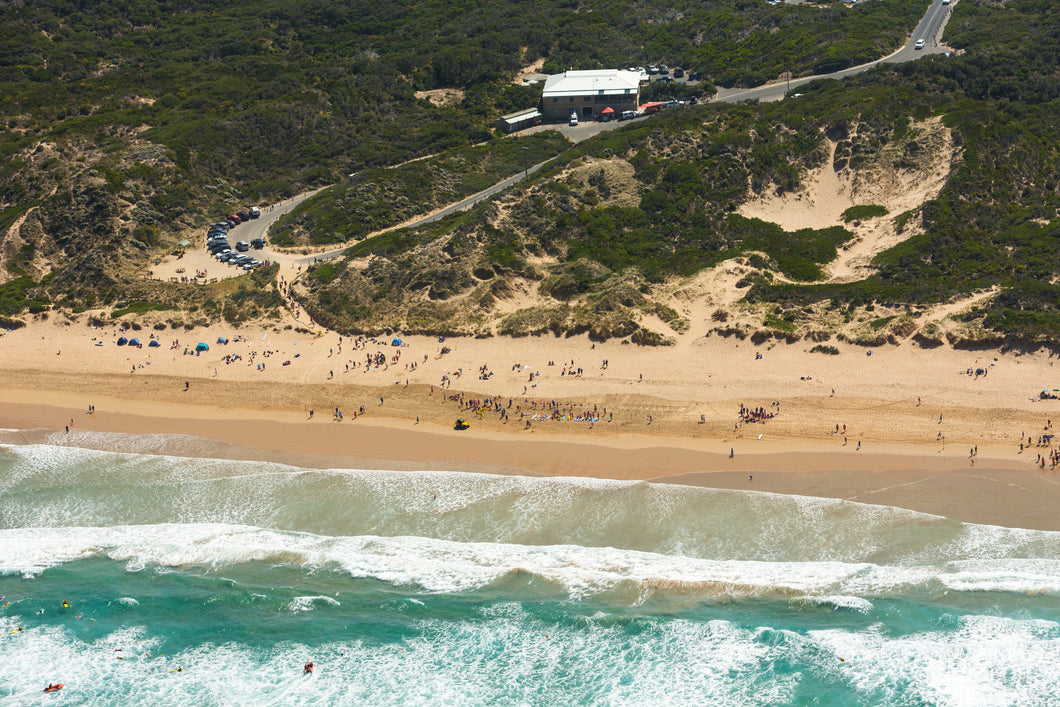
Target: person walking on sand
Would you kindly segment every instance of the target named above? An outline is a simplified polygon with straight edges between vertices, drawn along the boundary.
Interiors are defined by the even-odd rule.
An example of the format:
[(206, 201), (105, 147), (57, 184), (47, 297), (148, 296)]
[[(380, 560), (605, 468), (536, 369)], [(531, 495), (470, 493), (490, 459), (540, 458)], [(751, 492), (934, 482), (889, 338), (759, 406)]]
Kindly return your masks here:
[(732, 459), (734, 458), (734, 448), (731, 448), (729, 458)]

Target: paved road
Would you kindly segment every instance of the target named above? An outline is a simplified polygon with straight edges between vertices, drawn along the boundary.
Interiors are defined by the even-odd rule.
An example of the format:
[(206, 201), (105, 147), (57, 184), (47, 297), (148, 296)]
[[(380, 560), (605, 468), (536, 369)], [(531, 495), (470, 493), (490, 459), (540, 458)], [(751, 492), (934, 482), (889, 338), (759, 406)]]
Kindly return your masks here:
[[(904, 46), (893, 53), (878, 60), (831, 73), (799, 78), (748, 89), (719, 89), (716, 101), (733, 103), (754, 99), (764, 102), (782, 100), (790, 90), (817, 80), (846, 78), (869, 70), (885, 63), (900, 63), (950, 51), (941, 44), (943, 30), (954, 4), (944, 4), (942, 0), (933, 0), (921, 21)], [(467, 209), (522, 180), (530, 173), (534, 173), (552, 160), (547, 161), (529, 167), (526, 175), (519, 173), (481, 192), (401, 227), (417, 227)], [(587, 122), (574, 127), (563, 125), (543, 125), (521, 133), (528, 134), (542, 130), (558, 130), (574, 142), (579, 142), (606, 130), (613, 130), (628, 123), (612, 121), (608, 122)], [(295, 259), (295, 263), (310, 264), (317, 259), (329, 259), (342, 255), (349, 245)], [(924, 39), (924, 47), (916, 50), (915, 45), (919, 39)], [(285, 203), (284, 213), (294, 206), (292, 200)], [(264, 212), (260, 221), (267, 228)], [(645, 116), (635, 120), (648, 120), (651, 116)], [(300, 195), (299, 201), (308, 195)], [(395, 226), (382, 231), (394, 230)], [(273, 220), (281, 214), (277, 213)]]
[[(951, 50), (941, 45), (942, 31), (949, 17), (953, 4), (943, 4), (943, 0), (933, 0), (921, 21), (904, 46), (895, 52), (878, 60), (832, 73), (799, 78), (765, 85), (751, 89), (719, 89), (716, 101), (734, 103), (754, 99), (764, 102), (782, 100), (788, 91), (817, 80), (826, 79), (840, 79), (862, 73), (885, 63), (901, 63), (918, 59), (924, 56), (943, 53)], [(914, 46), (919, 39), (924, 39), (924, 47), (918, 50)]]

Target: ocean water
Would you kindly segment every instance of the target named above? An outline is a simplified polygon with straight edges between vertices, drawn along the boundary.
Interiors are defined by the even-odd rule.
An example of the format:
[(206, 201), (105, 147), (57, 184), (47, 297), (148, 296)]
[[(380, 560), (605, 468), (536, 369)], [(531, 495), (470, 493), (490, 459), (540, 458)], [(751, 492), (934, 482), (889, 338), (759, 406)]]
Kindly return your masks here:
[[(0, 440), (0, 704), (317, 705), (1046, 705), (1060, 697), (1060, 534), (966, 524), (895, 508), (813, 498), (643, 483), (448, 472), (308, 468), (204, 455), (205, 444), (193, 439), (79, 433), (29, 436), (9, 430)], [(49, 682), (66, 685), (57, 695), (41, 692)], [(306, 660), (316, 664), (310, 677), (301, 672)]]

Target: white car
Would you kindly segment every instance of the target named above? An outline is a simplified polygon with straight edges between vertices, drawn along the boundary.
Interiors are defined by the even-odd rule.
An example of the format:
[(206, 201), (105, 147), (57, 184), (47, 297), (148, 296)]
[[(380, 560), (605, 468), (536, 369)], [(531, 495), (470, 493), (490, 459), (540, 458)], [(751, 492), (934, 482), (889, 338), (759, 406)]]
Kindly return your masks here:
[(918, 50), (922, 49), (925, 45), (925, 41), (922, 39), (918, 39), (915, 44), (915, 49)]
[(572, 112), (569, 119), (569, 126), (577, 126), (579, 123), (578, 119), (577, 114)]

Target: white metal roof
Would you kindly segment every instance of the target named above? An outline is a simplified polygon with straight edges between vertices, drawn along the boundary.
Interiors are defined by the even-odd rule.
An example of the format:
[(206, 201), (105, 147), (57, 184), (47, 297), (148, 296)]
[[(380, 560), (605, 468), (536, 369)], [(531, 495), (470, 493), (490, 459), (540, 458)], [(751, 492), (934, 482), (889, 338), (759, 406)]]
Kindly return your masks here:
[(636, 94), (639, 86), (639, 72), (610, 69), (604, 70), (571, 70), (560, 74), (550, 75), (545, 82), (543, 97), (553, 97), (600, 94), (605, 95), (615, 95)]
[(527, 119), (541, 117), (541, 113), (535, 108), (529, 108), (518, 111), (502, 116), (502, 119), (507, 120), (511, 120), (519, 118), (523, 118)]

